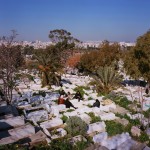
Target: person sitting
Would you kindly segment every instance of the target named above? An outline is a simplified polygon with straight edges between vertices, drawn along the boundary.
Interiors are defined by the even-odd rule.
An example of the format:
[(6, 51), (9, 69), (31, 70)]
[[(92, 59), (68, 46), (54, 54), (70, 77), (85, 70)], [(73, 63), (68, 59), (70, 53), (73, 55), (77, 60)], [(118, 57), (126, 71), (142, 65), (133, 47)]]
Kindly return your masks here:
[(99, 108), (100, 107), (100, 103), (98, 99), (96, 99), (96, 101), (93, 105), (93, 107), (98, 107)]
[(64, 101), (64, 103), (67, 109), (68, 108), (72, 107), (76, 109), (77, 109), (77, 107), (73, 107), (75, 106), (70, 102), (68, 98)]
[(67, 98), (70, 100), (72, 97), (71, 93), (69, 91), (66, 95), (66, 99)]
[(62, 90), (58, 92), (60, 93), (58, 94), (62, 95), (66, 95), (65, 91), (63, 90)]
[(58, 106), (60, 104), (64, 104), (64, 100), (63, 95), (61, 95), (58, 100)]
[(73, 98), (76, 99), (78, 99), (78, 101), (83, 100), (83, 99), (81, 94), (78, 90)]

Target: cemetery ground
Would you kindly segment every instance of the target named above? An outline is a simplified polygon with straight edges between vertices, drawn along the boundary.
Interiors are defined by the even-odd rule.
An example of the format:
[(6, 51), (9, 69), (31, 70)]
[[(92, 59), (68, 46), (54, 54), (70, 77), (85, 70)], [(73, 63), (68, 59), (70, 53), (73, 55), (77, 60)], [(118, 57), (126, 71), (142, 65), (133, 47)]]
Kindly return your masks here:
[[(77, 149), (78, 150), (109, 150), (113, 149), (122, 150), (149, 150), (150, 142), (150, 130), (149, 126), (150, 116), (149, 117), (150, 109), (150, 96), (146, 94), (144, 87), (129, 85), (123, 86), (110, 92), (109, 94), (105, 95), (101, 93), (97, 93), (93, 85), (90, 84), (92, 79), (88, 76), (81, 76), (66, 74), (62, 76), (62, 87), (65, 92), (70, 92), (72, 97), (69, 101), (78, 109), (68, 108), (63, 104), (58, 105), (59, 91), (61, 86), (41, 87), (41, 81), (39, 77), (35, 77), (34, 81), (31, 81), (26, 84), (23, 82), (19, 82), (17, 87), (20, 92), (13, 91), (13, 98), (12, 105), (8, 105), (5, 101), (0, 100), (0, 149), (42, 149), (65, 150)], [(74, 99), (73, 97), (77, 90), (83, 95), (83, 100)], [(91, 107), (97, 98), (100, 102), (100, 107)]]

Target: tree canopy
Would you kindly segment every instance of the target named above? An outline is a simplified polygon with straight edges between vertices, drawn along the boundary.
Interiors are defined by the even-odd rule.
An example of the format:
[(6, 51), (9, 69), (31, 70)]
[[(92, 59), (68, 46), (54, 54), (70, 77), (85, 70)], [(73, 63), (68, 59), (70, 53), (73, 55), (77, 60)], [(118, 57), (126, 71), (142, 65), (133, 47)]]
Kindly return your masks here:
[(2, 81), (2, 89), (4, 94), (7, 101), (11, 102), (12, 96), (12, 90), (14, 89), (15, 85), (15, 77), (17, 72), (24, 63), (24, 58), (22, 54), (22, 47), (18, 45), (19, 46), (13, 46), (12, 42), (13, 42), (17, 35), (15, 31), (12, 31), (12, 35), (11, 35), (8, 37), (3, 37), (0, 39), (3, 43), (4, 44), (0, 45), (0, 78)]
[(130, 50), (126, 52), (126, 54), (124, 62), (124, 66), (126, 70), (127, 74), (134, 78), (138, 78), (142, 77), (146, 80), (150, 81), (150, 30), (143, 35), (137, 38), (136, 45)]
[(121, 51), (120, 48), (119, 44), (117, 43), (110, 44), (108, 41), (104, 41), (100, 47), (99, 46), (99, 50), (92, 51), (92, 50), (82, 55), (80, 63), (80, 66), (86, 70), (90, 72), (96, 72), (99, 67), (109, 66), (113, 65), (113, 66), (117, 65), (117, 63), (119, 60)]

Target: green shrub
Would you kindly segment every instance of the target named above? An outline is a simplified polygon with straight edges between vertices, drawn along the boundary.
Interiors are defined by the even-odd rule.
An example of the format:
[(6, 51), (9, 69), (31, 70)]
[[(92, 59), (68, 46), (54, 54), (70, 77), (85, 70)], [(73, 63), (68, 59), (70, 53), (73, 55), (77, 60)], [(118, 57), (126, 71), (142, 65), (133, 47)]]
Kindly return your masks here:
[(149, 118), (150, 116), (150, 107), (147, 111), (143, 111), (143, 113), (144, 117)]
[(92, 112), (88, 113), (88, 114), (91, 118), (91, 122), (89, 123), (95, 123), (101, 121), (101, 118), (98, 116), (94, 116), (96, 115)]
[(69, 109), (65, 112), (70, 112), (74, 111), (74, 109)]
[(104, 97), (103, 98), (104, 100), (107, 99), (115, 100), (118, 96), (117, 95), (115, 92), (111, 92)]
[(84, 140), (80, 141), (76, 142), (76, 143), (73, 148), (75, 150), (83, 150), (88, 147), (89, 143), (86, 141), (82, 141)]
[(60, 118), (64, 121), (62, 122), (65, 123), (68, 119), (68, 117), (64, 115)]
[(69, 150), (73, 149), (73, 147), (71, 143), (70, 144), (69, 140), (65, 139), (60, 139), (62, 140), (54, 140), (50, 143), (50, 147), (49, 150)]
[(144, 142), (149, 140), (149, 136), (144, 132), (143, 131), (139, 137), (140, 142)]
[(125, 114), (124, 117), (126, 119), (130, 122), (133, 126), (140, 125), (140, 120), (138, 119), (130, 119), (130, 117)]
[(90, 108), (92, 108), (92, 105), (90, 104), (86, 105)]
[(106, 130), (109, 136), (113, 136), (117, 134), (122, 134), (120, 133), (124, 132), (124, 126), (122, 124), (114, 122), (115, 121), (105, 121), (106, 125)]
[(76, 116), (73, 116), (69, 118), (66, 122), (67, 126), (65, 128), (69, 135), (73, 136), (80, 135), (85, 135), (87, 130), (87, 125), (81, 118)]
[(77, 87), (73, 90), (77, 92), (78, 91), (81, 93), (82, 97), (83, 97), (85, 93), (84, 90), (85, 88), (85, 90), (89, 90), (91, 88), (83, 86), (79, 86)]
[(89, 96), (88, 100), (92, 100), (94, 98), (90, 97)]
[(6, 145), (0, 145), (0, 150), (27, 150), (27, 147), (21, 145), (15, 144), (8, 144)]

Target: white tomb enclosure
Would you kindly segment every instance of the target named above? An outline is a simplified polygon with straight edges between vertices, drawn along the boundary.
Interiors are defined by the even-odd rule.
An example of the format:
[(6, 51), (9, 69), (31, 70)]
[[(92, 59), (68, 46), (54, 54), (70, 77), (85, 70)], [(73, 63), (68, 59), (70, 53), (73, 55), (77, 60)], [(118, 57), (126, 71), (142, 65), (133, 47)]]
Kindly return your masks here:
[(108, 138), (108, 136), (107, 132), (103, 132), (98, 134), (97, 134), (93, 136), (93, 139), (94, 143), (100, 143)]
[(115, 114), (110, 112), (107, 113), (103, 112), (105, 113), (101, 113), (100, 116), (101, 120), (105, 120), (103, 121), (110, 120), (115, 120), (116, 118)]
[(63, 121), (59, 118), (52, 118), (54, 119), (50, 120), (40, 123), (40, 126), (43, 128), (50, 129), (54, 128), (58, 128), (59, 126), (63, 125)]
[(29, 115), (28, 113), (26, 117), (28, 117), (26, 118), (32, 121), (33, 120), (36, 122), (48, 120), (48, 114), (46, 110), (37, 110), (39, 111), (34, 111), (29, 113)]
[(107, 147), (109, 149), (117, 149), (120, 145), (128, 140), (132, 139), (131, 138), (129, 134), (130, 133), (123, 133), (118, 135), (111, 137), (113, 138), (109, 138), (105, 140), (104, 140), (100, 143), (101, 145)]
[(85, 122), (88, 124), (90, 123), (91, 119), (91, 117), (87, 114), (83, 113), (85, 114), (76, 115), (79, 117)]
[(95, 132), (105, 132), (105, 128), (106, 126), (104, 122), (96, 122), (98, 123), (89, 124), (87, 134), (91, 134)]

